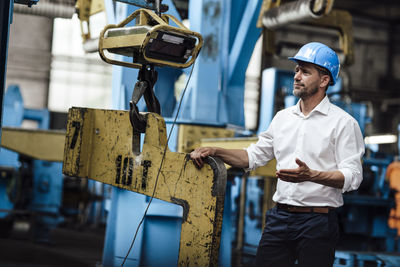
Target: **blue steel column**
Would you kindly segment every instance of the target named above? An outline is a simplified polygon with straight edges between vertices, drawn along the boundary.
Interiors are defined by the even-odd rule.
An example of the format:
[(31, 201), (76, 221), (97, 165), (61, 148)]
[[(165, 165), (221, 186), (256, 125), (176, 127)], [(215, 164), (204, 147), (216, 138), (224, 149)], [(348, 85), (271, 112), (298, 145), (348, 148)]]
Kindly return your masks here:
[(225, 125), (227, 122), (227, 116), (222, 93), (222, 67), (224, 63), (220, 53), (228, 51), (224, 45), (223, 38), (225, 33), (223, 29), (229, 25), (229, 12), (227, 5), (231, 0), (197, 0), (189, 2), (189, 20), (191, 29), (202, 34), (204, 41), (203, 47), (196, 61), (192, 76), (189, 84), (187, 94), (182, 105), (182, 111), (180, 118), (187, 119), (194, 122), (200, 122), (212, 124), (220, 124)]
[(189, 11), (190, 29), (202, 33), (204, 44), (197, 60), (183, 105), (181, 118), (204, 123), (221, 125), (232, 124), (244, 127), (244, 86), (245, 74), (251, 54), (261, 31), (255, 27), (262, 0), (238, 0), (234, 2), (230, 0), (197, 0), (189, 2)]
[(3, 109), (3, 101), (5, 90), (6, 69), (7, 61), (7, 53), (9, 33), (9, 27), (12, 20), (12, 14), (13, 0), (2, 0), (0, 3), (0, 143), (1, 141), (1, 133)]
[(232, 6), (231, 21), (230, 36), (228, 74), (227, 72), (228, 84), (225, 92), (226, 96), (226, 102), (228, 113), (228, 123), (244, 127), (244, 92), (245, 74), (249, 61), (254, 49), (256, 42), (260, 35), (262, 29), (256, 28), (256, 24), (258, 17), (262, 1), (260, 0), (245, 0), (243, 1), (236, 1)]

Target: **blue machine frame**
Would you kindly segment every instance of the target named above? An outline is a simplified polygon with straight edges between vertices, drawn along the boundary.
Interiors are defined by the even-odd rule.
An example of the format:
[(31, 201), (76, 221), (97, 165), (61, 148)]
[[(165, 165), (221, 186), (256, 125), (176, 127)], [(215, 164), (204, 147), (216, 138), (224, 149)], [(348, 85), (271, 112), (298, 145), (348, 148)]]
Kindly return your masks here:
[[(33, 180), (33, 188), (29, 200), (29, 204), (25, 207), (27, 210), (36, 214), (35, 219), (34, 238), (36, 242), (50, 242), (49, 234), (50, 230), (58, 225), (62, 220), (60, 213), (60, 209), (62, 197), (63, 178), (62, 171), (62, 162), (51, 162), (39, 160), (33, 160), (32, 164)], [(19, 87), (15, 85), (10, 85), (6, 92), (4, 104), (4, 126), (20, 127), (24, 119), (38, 122), (38, 129), (49, 129), (49, 111), (46, 109), (24, 109), (23, 102)], [(14, 174), (20, 171), (21, 162), (18, 154), (0, 147), (0, 166), (12, 169)], [(0, 203), (0, 208), (10, 212), (0, 212), (0, 218), (12, 215), (14, 207), (13, 202), (9, 199), (7, 191), (11, 177), (10, 179), (0, 179), (0, 192), (1, 196)]]

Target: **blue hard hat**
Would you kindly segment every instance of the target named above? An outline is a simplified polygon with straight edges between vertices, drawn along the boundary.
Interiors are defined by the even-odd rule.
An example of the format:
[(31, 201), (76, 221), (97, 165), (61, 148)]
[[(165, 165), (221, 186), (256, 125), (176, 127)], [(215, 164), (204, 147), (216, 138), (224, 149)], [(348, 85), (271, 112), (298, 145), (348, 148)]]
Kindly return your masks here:
[(339, 74), (340, 66), (340, 62), (338, 57), (336, 53), (332, 49), (325, 45), (316, 41), (303, 45), (294, 57), (289, 57), (290, 60), (297, 61), (309, 62), (324, 68), (328, 70), (330, 74), (331, 78), (330, 85), (334, 85), (336, 82)]

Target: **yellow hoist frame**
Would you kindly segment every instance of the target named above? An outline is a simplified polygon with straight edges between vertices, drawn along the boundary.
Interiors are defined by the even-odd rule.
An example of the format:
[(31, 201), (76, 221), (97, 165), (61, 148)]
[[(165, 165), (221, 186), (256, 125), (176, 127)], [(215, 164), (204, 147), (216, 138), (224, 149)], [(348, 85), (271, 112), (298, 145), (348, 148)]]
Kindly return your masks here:
[[(198, 33), (190, 30), (183, 25), (180, 21), (173, 16), (168, 14), (163, 14), (159, 16), (153, 11), (146, 9), (140, 9), (135, 11), (123, 21), (116, 25), (111, 24), (106, 26), (100, 34), (99, 45), (99, 53), (101, 58), (106, 62), (110, 64), (140, 69), (145, 65), (152, 64), (160, 66), (168, 66), (178, 68), (186, 68), (193, 64), (203, 44), (202, 36)], [(171, 46), (176, 45), (175, 50), (186, 49), (181, 56), (186, 59), (180, 62), (160, 56), (151, 56), (148, 47), (151, 47), (156, 41), (169, 43)], [(105, 50), (118, 54), (133, 57), (133, 62), (128, 62), (111, 59), (106, 55)], [(193, 47), (189, 49), (184, 48), (183, 45), (187, 38), (195, 41)], [(135, 20), (136, 26), (125, 27), (131, 22)], [(178, 26), (176, 27), (169, 25), (170, 20)], [(166, 37), (158, 37), (164, 34)], [(162, 47), (157, 49), (161, 51)], [(174, 57), (180, 57), (178, 54)]]

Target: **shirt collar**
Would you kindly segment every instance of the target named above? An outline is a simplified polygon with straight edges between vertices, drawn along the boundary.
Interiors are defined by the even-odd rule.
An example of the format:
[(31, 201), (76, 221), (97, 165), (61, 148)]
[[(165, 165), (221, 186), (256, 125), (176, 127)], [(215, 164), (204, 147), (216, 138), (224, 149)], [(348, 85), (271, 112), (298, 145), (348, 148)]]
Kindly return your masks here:
[[(319, 104), (313, 109), (309, 115), (314, 112), (319, 112), (322, 114), (327, 115), (330, 107), (330, 103), (329, 99), (326, 94), (325, 96)], [(299, 115), (303, 113), (301, 113), (300, 104), (300, 100), (299, 100), (292, 110), (293, 112), (294, 113)]]

